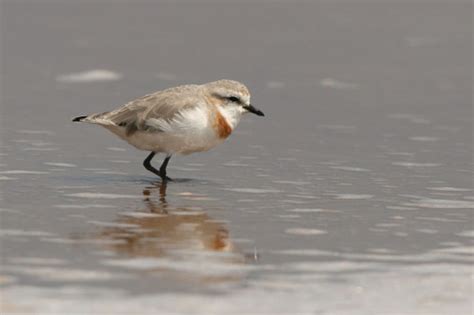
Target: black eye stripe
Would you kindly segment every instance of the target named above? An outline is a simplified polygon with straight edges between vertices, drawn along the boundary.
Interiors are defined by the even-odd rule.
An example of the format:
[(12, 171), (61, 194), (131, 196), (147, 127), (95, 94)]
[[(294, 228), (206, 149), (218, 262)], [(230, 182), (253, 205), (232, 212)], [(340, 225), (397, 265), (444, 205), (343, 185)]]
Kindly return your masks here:
[(232, 102), (239, 103), (241, 102), (239, 98), (234, 96), (229, 96), (231, 97), (227, 97), (228, 100)]

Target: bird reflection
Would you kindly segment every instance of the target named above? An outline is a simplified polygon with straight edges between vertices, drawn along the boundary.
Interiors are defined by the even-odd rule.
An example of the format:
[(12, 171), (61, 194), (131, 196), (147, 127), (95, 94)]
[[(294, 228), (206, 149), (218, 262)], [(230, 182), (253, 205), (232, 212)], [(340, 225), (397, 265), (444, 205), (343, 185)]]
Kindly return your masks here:
[[(236, 248), (229, 236), (229, 232), (224, 223), (214, 220), (202, 209), (185, 207), (175, 207), (169, 204), (166, 199), (167, 186), (165, 182), (158, 186), (148, 187), (143, 191), (144, 199), (144, 207), (134, 212), (120, 216), (116, 226), (103, 228), (100, 238), (112, 242), (104, 242), (107, 248), (123, 257), (134, 258), (162, 258), (169, 262), (177, 264), (181, 262), (191, 263), (195, 261), (202, 263), (242, 265), (247, 261), (246, 256)], [(227, 274), (222, 280), (235, 279), (234, 275)], [(154, 197), (158, 191), (159, 198)], [(158, 269), (163, 271), (168, 267)], [(167, 269), (174, 269), (172, 265)]]

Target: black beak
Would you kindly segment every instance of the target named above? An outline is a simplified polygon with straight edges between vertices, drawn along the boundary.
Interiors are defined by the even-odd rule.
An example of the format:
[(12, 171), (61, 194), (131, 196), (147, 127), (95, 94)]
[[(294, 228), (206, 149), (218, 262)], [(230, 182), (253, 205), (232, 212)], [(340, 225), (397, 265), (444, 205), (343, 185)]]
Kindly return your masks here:
[(254, 114), (258, 116), (264, 116), (264, 113), (258, 109), (253, 106), (254, 105), (249, 104), (248, 106), (243, 106), (243, 108), (247, 110), (249, 112)]

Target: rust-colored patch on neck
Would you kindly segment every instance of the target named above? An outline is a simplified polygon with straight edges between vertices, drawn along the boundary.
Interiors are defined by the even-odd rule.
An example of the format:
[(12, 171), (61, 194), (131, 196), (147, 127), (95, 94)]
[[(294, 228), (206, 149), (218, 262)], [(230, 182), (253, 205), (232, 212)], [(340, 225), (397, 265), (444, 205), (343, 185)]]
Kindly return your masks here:
[(217, 110), (215, 119), (214, 124), (214, 128), (216, 131), (219, 138), (224, 139), (228, 137), (232, 132), (232, 128), (221, 113)]

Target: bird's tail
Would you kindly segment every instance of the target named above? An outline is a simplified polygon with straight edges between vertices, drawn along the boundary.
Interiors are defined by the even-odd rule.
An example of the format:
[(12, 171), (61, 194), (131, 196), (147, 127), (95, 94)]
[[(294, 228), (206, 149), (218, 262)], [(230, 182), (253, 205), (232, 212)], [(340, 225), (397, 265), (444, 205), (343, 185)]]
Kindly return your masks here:
[(73, 122), (80, 122), (84, 120), (84, 119), (88, 117), (87, 115), (85, 116), (79, 116), (72, 119)]
[(71, 120), (74, 122), (84, 122), (102, 125), (111, 125), (115, 124), (114, 122), (107, 118), (107, 116), (108, 112), (104, 112), (102, 113), (98, 113), (76, 117)]

